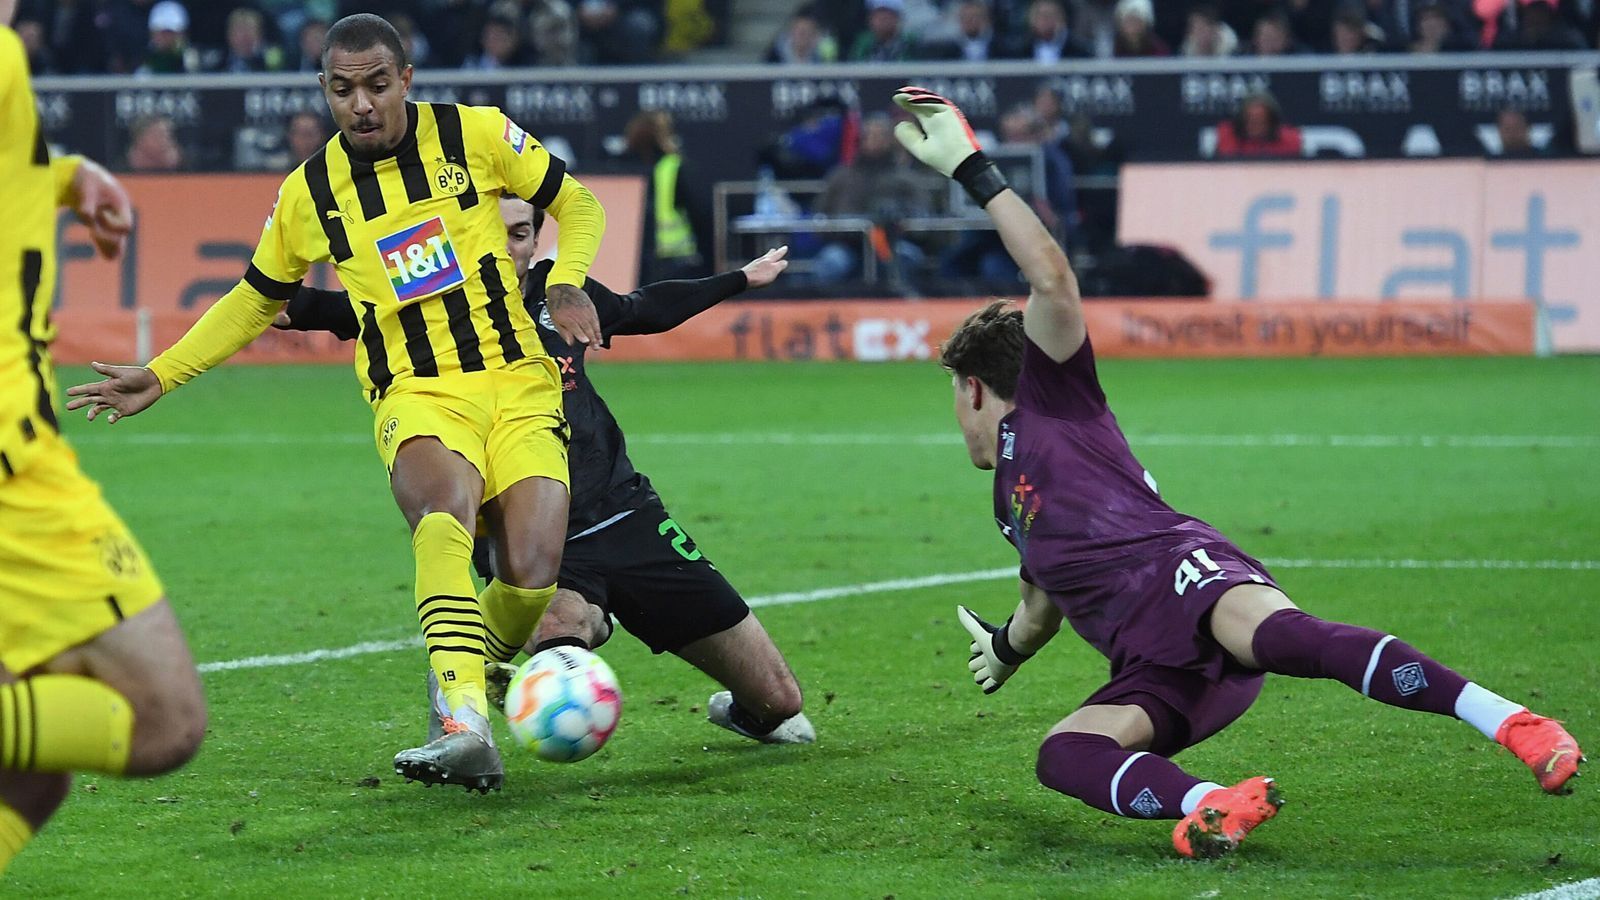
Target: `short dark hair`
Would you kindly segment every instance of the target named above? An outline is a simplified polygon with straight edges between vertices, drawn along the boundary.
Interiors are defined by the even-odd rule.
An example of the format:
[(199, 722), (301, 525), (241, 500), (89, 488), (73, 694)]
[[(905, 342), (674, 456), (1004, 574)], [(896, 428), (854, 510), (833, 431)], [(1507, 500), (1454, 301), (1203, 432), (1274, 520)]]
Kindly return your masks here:
[(1009, 401), (1015, 397), (1021, 367), (1024, 342), (1023, 313), (1008, 300), (998, 299), (968, 316), (941, 347), (940, 364), (959, 377), (976, 377), (1003, 399)]
[(326, 72), (330, 51), (335, 48), (356, 51), (366, 50), (380, 44), (389, 49), (395, 58), (398, 69), (403, 71), (409, 64), (403, 42), (397, 30), (385, 18), (367, 13), (358, 13), (341, 18), (330, 27), (325, 36), (320, 56), (322, 70)]
[(535, 233), (540, 231), (545, 221), (546, 213), (544, 209), (534, 206), (532, 220), (532, 228)]

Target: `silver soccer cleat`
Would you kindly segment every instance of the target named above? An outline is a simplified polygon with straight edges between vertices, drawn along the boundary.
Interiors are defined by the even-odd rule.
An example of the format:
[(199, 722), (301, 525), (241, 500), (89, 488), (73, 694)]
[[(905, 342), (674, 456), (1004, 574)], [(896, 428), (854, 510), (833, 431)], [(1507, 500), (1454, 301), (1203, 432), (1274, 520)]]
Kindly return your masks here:
[[(492, 709), (503, 712), (505, 697), (509, 689), (510, 682), (517, 670), (517, 665), (486, 660), (485, 667), (487, 700)], [(435, 674), (430, 666), (426, 676), (426, 689), (429, 702), (428, 725), (428, 740), (433, 742), (444, 735), (443, 720), (451, 715)]]
[(722, 691), (710, 696), (707, 705), (707, 718), (711, 723), (741, 736), (769, 744), (813, 744), (816, 739), (815, 729), (803, 713), (799, 713), (785, 720), (770, 732), (764, 735), (752, 735), (741, 728), (732, 721), (733, 698), (730, 691)]
[(430, 786), (434, 784), (453, 784), (484, 793), (490, 790), (500, 790), (503, 784), (504, 772), (499, 752), (490, 738), (487, 719), (467, 708), (459, 718), (443, 718), (441, 725), (442, 735), (421, 747), (400, 752), (394, 758), (395, 772), (410, 781), (418, 781)]

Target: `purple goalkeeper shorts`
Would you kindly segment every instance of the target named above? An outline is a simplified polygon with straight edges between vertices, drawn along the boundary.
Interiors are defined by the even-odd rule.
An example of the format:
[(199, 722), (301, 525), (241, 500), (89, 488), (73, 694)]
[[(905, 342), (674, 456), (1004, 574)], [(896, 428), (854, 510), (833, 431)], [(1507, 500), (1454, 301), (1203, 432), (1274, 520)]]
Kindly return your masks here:
[(1158, 558), (1118, 579), (1116, 626), (1107, 646), (1099, 647), (1112, 662), (1111, 680), (1085, 700), (1083, 705), (1136, 705), (1148, 712), (1156, 732), (1149, 751), (1168, 757), (1213, 735), (1241, 716), (1260, 694), (1265, 673), (1239, 665), (1210, 634), (1209, 617), (1217, 601), (1228, 589), (1245, 583), (1277, 587), (1263, 565), (1229, 544), (1208, 544), (1203, 547), (1190, 547)]

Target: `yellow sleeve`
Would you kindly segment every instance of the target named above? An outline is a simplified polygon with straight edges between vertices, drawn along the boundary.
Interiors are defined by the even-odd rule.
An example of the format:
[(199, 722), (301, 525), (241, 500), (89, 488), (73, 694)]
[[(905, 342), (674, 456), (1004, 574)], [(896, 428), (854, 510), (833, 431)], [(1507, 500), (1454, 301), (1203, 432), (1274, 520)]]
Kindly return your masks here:
[(559, 250), (545, 284), (567, 284), (581, 287), (596, 257), (605, 226), (605, 210), (591, 192), (571, 176), (565, 176), (559, 190), (547, 210), (560, 226), (558, 238)]
[(297, 215), (303, 208), (296, 185), (304, 182), (297, 171), (284, 183), (243, 280), (217, 301), (181, 339), (147, 366), (160, 381), (165, 394), (231, 357), (266, 330), (287, 301), (293, 298), (310, 264), (297, 249), (296, 236), (301, 224)]
[(160, 381), (163, 393), (167, 393), (222, 362), (247, 345), (266, 330), (282, 307), (282, 302), (261, 295), (246, 281), (242, 281), (213, 305), (179, 341), (147, 365)]
[(565, 162), (556, 157), (496, 107), (467, 107), (462, 120), (471, 122), (475, 138), (487, 142), (495, 162), (494, 171), (499, 183), (489, 187), (526, 199), (535, 206), (548, 211), (560, 225), (560, 251), (546, 284), (568, 284), (581, 287), (596, 256), (605, 228), (605, 211), (591, 192), (566, 173)]
[(68, 155), (64, 156), (51, 156), (50, 167), (54, 185), (54, 194), (57, 208), (72, 208), (77, 206), (78, 199), (72, 183), (75, 176), (84, 158), (80, 155)]

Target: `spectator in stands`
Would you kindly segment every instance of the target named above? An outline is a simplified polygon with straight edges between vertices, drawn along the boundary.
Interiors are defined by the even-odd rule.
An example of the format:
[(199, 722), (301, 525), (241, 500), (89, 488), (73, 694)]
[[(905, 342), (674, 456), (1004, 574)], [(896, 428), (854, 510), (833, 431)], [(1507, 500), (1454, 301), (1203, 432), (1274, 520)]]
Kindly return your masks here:
[(1499, 139), (1500, 147), (1497, 157), (1505, 159), (1535, 159), (1547, 156), (1547, 149), (1536, 147), (1532, 142), (1529, 123), (1524, 113), (1519, 109), (1508, 107), (1501, 109), (1496, 118), (1496, 128)]
[(287, 168), (291, 170), (313, 154), (327, 142), (329, 135), (323, 116), (310, 111), (303, 111), (294, 114), (288, 121), (285, 131), (285, 143), (288, 153)]
[(1038, 116), (1035, 104), (1021, 104), (1002, 116), (999, 123), (999, 136), (1003, 144), (1037, 149), (1043, 155), (1045, 184), (1042, 191), (1035, 189), (1028, 201), (1048, 229), (1069, 239), (1077, 224), (1076, 200), (1071, 161), (1062, 148), (1052, 137), (1050, 125)]
[(1493, 41), (1493, 48), (1497, 50), (1542, 51), (1561, 51), (1587, 49), (1583, 37), (1573, 28), (1561, 19), (1551, 0), (1520, 0), (1517, 12), (1517, 27), (1511, 31), (1502, 30)]
[(640, 64), (654, 61), (663, 32), (664, 6), (662, 0), (581, 0), (576, 10), (579, 33), (586, 55), (599, 64)]
[(518, 22), (513, 18), (496, 13), (484, 21), (481, 31), (479, 52), (468, 57), (462, 68), (481, 70), (493, 70), (531, 65), (533, 61), (527, 48), (523, 45)]
[(1249, 46), (1249, 53), (1256, 56), (1267, 57), (1290, 55), (1301, 53), (1301, 48), (1296, 44), (1291, 21), (1287, 13), (1280, 8), (1263, 14), (1255, 21)]
[(528, 20), (528, 31), (535, 58), (539, 65), (569, 67), (579, 65), (579, 41), (578, 26), (573, 8), (566, 0), (545, 0), (536, 6)]
[(849, 60), (867, 62), (897, 62), (911, 59), (913, 46), (911, 39), (905, 34), (902, 18), (903, 0), (867, 0), (868, 13), (866, 30), (858, 35), (849, 53)]
[(429, 68), (433, 64), (430, 40), (419, 28), (415, 20), (408, 13), (398, 12), (386, 16), (399, 35), (408, 60), (414, 66), (420, 68)]
[(1410, 52), (1417, 54), (1429, 54), (1445, 52), (1458, 52), (1470, 50), (1472, 45), (1462, 36), (1452, 19), (1450, 12), (1441, 0), (1431, 0), (1416, 11), (1416, 19), (1413, 31), (1414, 39), (1409, 46)]
[(1116, 34), (1113, 49), (1113, 55), (1120, 58), (1133, 57), (1163, 57), (1172, 54), (1167, 42), (1154, 32), (1155, 14), (1152, 0), (1119, 0), (1115, 8)]
[(127, 169), (137, 172), (169, 172), (184, 169), (184, 151), (176, 139), (174, 123), (171, 118), (161, 115), (152, 115), (136, 119), (129, 128), (130, 143), (127, 153)]
[(838, 47), (835, 38), (826, 32), (813, 7), (808, 4), (797, 9), (770, 45), (765, 57), (765, 62), (781, 64), (818, 64), (835, 62), (838, 58)]
[(1329, 47), (1332, 53), (1338, 55), (1356, 55), (1376, 52), (1385, 40), (1385, 34), (1379, 26), (1368, 21), (1361, 6), (1345, 5), (1335, 15), (1330, 26)]
[(186, 8), (176, 0), (161, 0), (151, 7), (148, 22), (148, 47), (142, 63), (136, 70), (138, 74), (167, 74), (197, 71), (199, 67), (197, 51), (188, 46), (189, 17)]
[(757, 155), (759, 164), (772, 170), (776, 177), (783, 179), (816, 179), (824, 177), (842, 162), (848, 163), (854, 149), (859, 126), (858, 113), (838, 97), (822, 96), (799, 111), (794, 125), (780, 135)]
[(692, 189), (692, 178), (685, 174), (685, 165), (671, 115), (662, 110), (648, 110), (637, 113), (625, 128), (624, 137), (630, 160), (639, 165), (647, 176), (640, 276), (644, 282), (683, 278), (698, 278), (710, 274), (707, 249), (712, 246), (709, 205), (701, 192)]
[(1063, 147), (1070, 130), (1065, 118), (1063, 96), (1060, 88), (1052, 81), (1044, 81), (1037, 85), (1032, 100), (1032, 106), (1034, 113), (1044, 128), (1050, 142)]
[(283, 55), (280, 48), (266, 43), (263, 34), (263, 18), (260, 12), (250, 7), (238, 7), (228, 14), (226, 24), (226, 51), (221, 58), (217, 71), (228, 73), (244, 73), (274, 71), (282, 67)]
[(37, 77), (44, 75), (55, 74), (51, 49), (48, 44), (43, 23), (36, 18), (17, 19), (13, 25), (25, 51), (31, 75)]
[(321, 68), (320, 52), (330, 24), (321, 18), (309, 18), (298, 28), (296, 45), (297, 51), (293, 70), (305, 73), (320, 72)]
[(987, 0), (959, 0), (956, 9), (956, 35), (950, 40), (927, 43), (922, 49), (922, 57), (926, 59), (980, 62), (1001, 58), (1004, 54), (1004, 46), (994, 30), (990, 9)]
[(1187, 21), (1187, 30), (1181, 46), (1181, 55), (1192, 57), (1225, 57), (1233, 55), (1238, 45), (1238, 38), (1233, 29), (1220, 19), (1217, 9), (1209, 4), (1199, 4), (1190, 9)]
[(1303, 151), (1302, 137), (1298, 128), (1284, 123), (1278, 103), (1270, 93), (1262, 91), (1244, 97), (1237, 116), (1218, 124), (1216, 156), (1220, 158), (1288, 158), (1301, 156)]
[[(915, 268), (924, 256), (920, 247), (902, 235), (893, 234), (894, 224), (908, 217), (931, 215), (942, 207), (936, 200), (949, 192), (943, 179), (927, 178), (931, 170), (911, 164), (893, 135), (893, 120), (885, 113), (863, 116), (860, 127), (860, 142), (854, 160), (831, 173), (813, 211), (825, 217), (860, 217), (872, 220), (880, 231), (874, 246), (890, 250), (886, 262), (899, 264), (903, 268)], [(816, 258), (816, 278), (825, 283), (837, 283), (857, 276), (863, 267), (861, 240), (853, 234), (848, 240), (837, 240), (831, 234)]]
[(1009, 59), (1029, 59), (1042, 64), (1054, 64), (1064, 59), (1093, 57), (1093, 53), (1070, 34), (1066, 12), (1061, 0), (1033, 0), (1028, 9), (1027, 19), (1028, 33), (1010, 49)]

